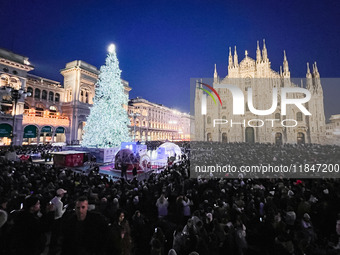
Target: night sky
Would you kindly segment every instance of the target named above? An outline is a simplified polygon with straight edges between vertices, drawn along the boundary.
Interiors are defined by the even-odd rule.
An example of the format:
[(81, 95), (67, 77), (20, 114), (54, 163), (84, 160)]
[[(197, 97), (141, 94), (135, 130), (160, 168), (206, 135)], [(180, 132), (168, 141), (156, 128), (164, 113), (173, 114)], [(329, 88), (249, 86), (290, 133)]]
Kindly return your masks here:
[[(130, 98), (140, 96), (154, 102), (188, 112), (190, 103), (190, 78), (203, 77), (212, 77), (215, 63), (220, 77), (227, 76), (228, 47), (236, 45), (240, 61), (244, 56), (244, 51), (248, 50), (249, 56), (255, 59), (256, 42), (265, 38), (269, 57), (273, 69), (278, 71), (283, 59), (283, 50), (286, 50), (292, 77), (305, 77), (307, 62), (317, 61), (321, 78), (339, 77), (340, 73), (340, 1), (334, 1), (190, 1), (163, 0), (151, 1), (133, 1), (127, 0), (115, 1), (29, 0), (1, 0), (0, 17), (1, 30), (0, 47), (8, 49), (28, 57), (35, 70), (31, 73), (47, 78), (63, 82), (63, 78), (59, 71), (68, 62), (75, 60), (83, 60), (99, 68), (104, 63), (109, 43), (116, 44), (123, 79), (129, 81), (131, 87)], [(333, 85), (324, 86), (326, 117), (340, 112), (340, 84), (333, 81)]]

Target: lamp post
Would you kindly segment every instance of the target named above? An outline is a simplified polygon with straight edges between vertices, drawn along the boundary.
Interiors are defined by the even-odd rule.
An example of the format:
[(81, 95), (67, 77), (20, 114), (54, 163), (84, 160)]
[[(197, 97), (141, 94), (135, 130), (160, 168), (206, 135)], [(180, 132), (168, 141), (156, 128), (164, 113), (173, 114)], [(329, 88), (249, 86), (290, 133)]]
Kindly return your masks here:
[(140, 114), (138, 113), (133, 113), (129, 115), (132, 117), (133, 117), (134, 123), (134, 133), (133, 140), (135, 143), (136, 138), (135, 140), (136, 134), (136, 118), (140, 116)]
[(26, 92), (22, 89), (15, 89), (11, 87), (6, 87), (6, 92), (10, 94), (12, 102), (13, 100), (14, 102), (12, 114), (13, 116), (12, 133), (11, 146), (15, 145), (14, 144), (15, 134), (14, 132), (15, 130), (15, 124), (16, 110), (18, 101), (22, 96), (27, 97), (25, 96), (30, 96), (31, 94), (30, 92)]

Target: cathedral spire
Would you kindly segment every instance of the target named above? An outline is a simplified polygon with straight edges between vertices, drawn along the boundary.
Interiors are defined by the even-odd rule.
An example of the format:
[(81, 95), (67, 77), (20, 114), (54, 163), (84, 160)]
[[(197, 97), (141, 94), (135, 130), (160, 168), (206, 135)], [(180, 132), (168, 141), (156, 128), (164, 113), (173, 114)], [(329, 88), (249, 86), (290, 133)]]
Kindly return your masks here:
[(214, 82), (217, 82), (218, 80), (218, 75), (216, 67), (216, 63), (215, 65), (214, 74)]
[(307, 62), (307, 74), (310, 74), (309, 62)]
[(287, 61), (286, 53), (284, 49), (284, 61)]
[(307, 69), (306, 78), (311, 78), (311, 74), (309, 66), (309, 64), (307, 61)]
[(233, 61), (232, 56), (231, 47), (229, 47), (229, 63), (228, 67), (229, 69), (233, 67)]
[(309, 64), (307, 61), (307, 66), (306, 81), (306, 89), (310, 91), (311, 93), (312, 89), (312, 77), (309, 66)]
[(322, 94), (322, 89), (320, 79), (320, 74), (319, 74), (316, 62), (314, 62), (313, 69), (313, 79), (314, 91), (315, 93), (319, 93), (321, 91)]
[(313, 67), (313, 75), (316, 77), (320, 76), (318, 70), (316, 61), (315, 60)]
[(283, 72), (285, 76), (290, 76), (289, 68), (287, 59), (285, 49), (284, 51), (284, 55), (283, 68)]
[(236, 47), (235, 45), (234, 56), (234, 66), (237, 67), (238, 65), (238, 57)]
[(268, 57), (265, 41), (265, 39), (263, 39), (263, 44), (262, 57), (264, 62), (267, 62), (268, 61)]
[(261, 53), (259, 45), (259, 41), (257, 41), (257, 45), (256, 56), (256, 62), (259, 63), (261, 62)]

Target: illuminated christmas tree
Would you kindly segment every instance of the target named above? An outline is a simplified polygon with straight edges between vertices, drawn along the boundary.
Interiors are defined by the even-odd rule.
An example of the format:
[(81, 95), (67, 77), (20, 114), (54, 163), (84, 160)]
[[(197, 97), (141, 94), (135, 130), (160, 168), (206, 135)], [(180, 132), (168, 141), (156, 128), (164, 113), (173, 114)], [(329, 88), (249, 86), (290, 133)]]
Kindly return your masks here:
[(120, 146), (121, 142), (131, 141), (128, 126), (130, 122), (128, 116), (127, 111), (123, 106), (127, 107), (128, 103), (128, 97), (124, 90), (124, 86), (121, 80), (121, 71), (119, 67), (119, 63), (114, 45), (112, 43), (109, 48), (109, 52), (106, 59), (106, 64), (101, 67), (100, 70), (99, 78), (96, 84), (94, 102), (89, 115), (87, 119), (84, 131), (82, 146), (87, 147), (96, 147), (103, 148)]

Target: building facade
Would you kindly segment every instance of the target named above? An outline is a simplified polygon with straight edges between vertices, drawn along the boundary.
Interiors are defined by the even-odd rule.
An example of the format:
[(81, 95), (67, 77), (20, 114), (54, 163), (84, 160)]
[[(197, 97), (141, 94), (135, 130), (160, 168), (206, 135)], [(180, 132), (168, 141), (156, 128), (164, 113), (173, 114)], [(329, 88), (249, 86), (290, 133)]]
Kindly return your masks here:
[[(215, 103), (212, 97), (208, 97), (203, 91), (202, 84), (197, 83), (195, 94), (195, 140), (202, 141), (275, 143), (279, 144), (286, 143), (317, 143), (321, 144), (325, 143), (325, 136), (326, 130), (323, 97), (323, 91), (316, 63), (314, 63), (312, 73), (307, 62), (305, 85), (301, 79), (301, 85), (296, 85), (291, 78), (287, 57), (284, 51), (283, 67), (277, 72), (271, 69), (271, 63), (269, 60), (265, 43), (264, 41), (262, 50), (257, 42), (256, 59), (249, 58), (247, 50), (244, 58), (239, 62), (235, 45), (234, 55), (229, 47), (228, 74), (225, 78), (220, 79), (215, 66), (213, 85), (221, 98), (221, 105)], [(298, 87), (307, 89), (311, 94), (311, 98), (304, 106), (312, 115), (304, 115), (301, 109), (295, 106), (287, 106), (287, 111), (286, 115), (281, 114), (281, 92), (282, 88), (300, 88)], [(233, 115), (233, 94), (225, 88), (215, 88), (222, 84), (232, 84), (242, 90), (244, 97), (244, 114), (238, 115)], [(274, 87), (277, 91), (277, 106), (274, 112), (265, 116), (261, 116), (253, 114), (250, 106), (258, 110), (264, 110), (271, 109), (273, 102), (273, 93)], [(286, 97), (294, 99), (306, 97), (300, 93), (292, 93)], [(252, 91), (252, 105), (248, 104), (247, 95), (250, 87)], [(224, 124), (214, 125), (216, 119), (218, 119)], [(206, 102), (206, 112), (202, 108), (202, 102)]]
[(183, 113), (160, 104), (152, 103), (145, 99), (138, 97), (129, 101), (129, 112), (131, 124), (132, 125), (131, 134), (135, 141), (152, 141), (156, 140), (165, 141), (165, 140), (172, 141), (186, 141), (190, 140), (190, 115), (186, 113)]
[(326, 135), (327, 143), (330, 144), (340, 145), (340, 114), (335, 114), (337, 115), (332, 115), (329, 120), (329, 123), (326, 124)]
[[(0, 48), (0, 97), (1, 101), (0, 124), (0, 144), (5, 145), (11, 144), (12, 140), (14, 145), (64, 142), (68, 144), (81, 144), (83, 129), (92, 104), (95, 93), (95, 85), (100, 71), (96, 67), (81, 60), (77, 60), (67, 63), (64, 69), (60, 71), (64, 78), (64, 84), (28, 73), (35, 69), (29, 62), (27, 57)], [(189, 116), (178, 112), (176, 113), (169, 108), (149, 102), (144, 99), (132, 99), (128, 106), (124, 106), (129, 113), (141, 113), (141, 117), (134, 117), (130, 114), (131, 126), (131, 135), (136, 135), (136, 140), (144, 141), (149, 140), (170, 140), (189, 139), (189, 122), (182, 116)], [(122, 80), (127, 96), (131, 89), (127, 81)], [(166, 119), (171, 116), (173, 123), (168, 123)], [(14, 99), (16, 94), (20, 94), (19, 98)], [(138, 127), (134, 128), (135, 122)]]

